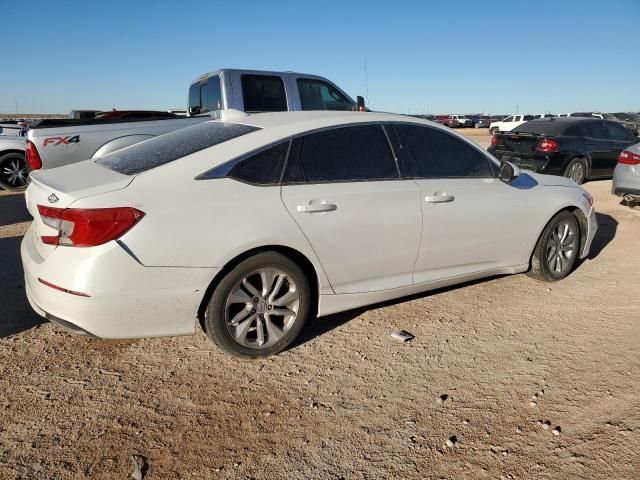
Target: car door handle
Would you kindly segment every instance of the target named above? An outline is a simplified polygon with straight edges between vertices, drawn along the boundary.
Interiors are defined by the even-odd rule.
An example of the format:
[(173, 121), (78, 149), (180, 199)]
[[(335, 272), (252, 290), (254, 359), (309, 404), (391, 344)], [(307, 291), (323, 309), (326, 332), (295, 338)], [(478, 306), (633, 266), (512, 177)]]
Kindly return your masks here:
[(445, 203), (454, 201), (455, 197), (453, 195), (436, 193), (432, 196), (425, 196), (425, 202), (430, 203)]
[(317, 203), (319, 204), (297, 205), (297, 211), (303, 213), (318, 213), (336, 211), (337, 209), (337, 205), (329, 203)]

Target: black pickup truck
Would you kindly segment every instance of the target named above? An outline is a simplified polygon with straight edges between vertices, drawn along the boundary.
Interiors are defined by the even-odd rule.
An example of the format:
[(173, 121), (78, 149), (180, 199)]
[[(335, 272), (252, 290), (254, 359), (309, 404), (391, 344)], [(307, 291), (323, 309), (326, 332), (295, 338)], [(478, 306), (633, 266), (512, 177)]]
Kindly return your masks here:
[(598, 119), (576, 118), (543, 118), (527, 122), (508, 132), (494, 134), (488, 151), (498, 159), (508, 161), (522, 168), (545, 174), (557, 175), (569, 177), (579, 184), (588, 179), (611, 177), (621, 151), (627, 147), (640, 141), (634, 135), (617, 122)]

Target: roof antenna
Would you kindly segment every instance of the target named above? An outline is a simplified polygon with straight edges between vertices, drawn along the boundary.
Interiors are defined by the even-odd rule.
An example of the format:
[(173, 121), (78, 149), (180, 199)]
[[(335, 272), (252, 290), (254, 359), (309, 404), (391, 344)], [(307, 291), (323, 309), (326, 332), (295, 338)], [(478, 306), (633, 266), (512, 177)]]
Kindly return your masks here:
[(365, 56), (364, 61), (364, 69), (365, 77), (366, 97), (366, 102), (368, 106), (370, 103), (369, 93), (368, 80), (367, 64), (367, 60)]

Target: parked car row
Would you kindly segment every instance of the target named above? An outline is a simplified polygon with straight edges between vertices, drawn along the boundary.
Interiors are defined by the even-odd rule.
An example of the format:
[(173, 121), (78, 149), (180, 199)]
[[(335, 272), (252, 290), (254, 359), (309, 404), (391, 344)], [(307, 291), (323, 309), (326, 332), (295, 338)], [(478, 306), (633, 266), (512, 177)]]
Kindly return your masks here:
[(500, 132), (493, 135), (489, 152), (501, 160), (506, 160), (531, 171), (568, 177), (580, 184), (589, 179), (611, 177), (622, 151), (638, 142), (638, 138), (617, 122), (595, 118), (579, 118), (575, 117), (557, 118), (552, 117), (528, 121), (507, 132)]

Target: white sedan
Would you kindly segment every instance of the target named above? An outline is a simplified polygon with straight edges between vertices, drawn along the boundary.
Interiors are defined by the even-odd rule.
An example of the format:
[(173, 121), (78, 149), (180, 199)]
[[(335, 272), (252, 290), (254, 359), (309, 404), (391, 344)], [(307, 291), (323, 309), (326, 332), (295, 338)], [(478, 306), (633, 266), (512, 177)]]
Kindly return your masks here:
[(35, 173), (25, 197), (34, 220), (21, 246), (28, 298), (37, 313), (73, 331), (104, 338), (114, 338), (193, 334), (199, 324), (216, 344), (233, 355), (253, 357), (279, 353), (295, 339), (308, 319), (487, 276), (525, 272), (547, 281), (563, 279), (588, 252), (597, 227), (591, 196), (568, 178), (527, 173), (507, 162), (501, 163), (470, 141), (441, 125), (406, 116), (351, 112), (288, 112), (247, 115), (238, 113), (160, 136), (97, 159)]

